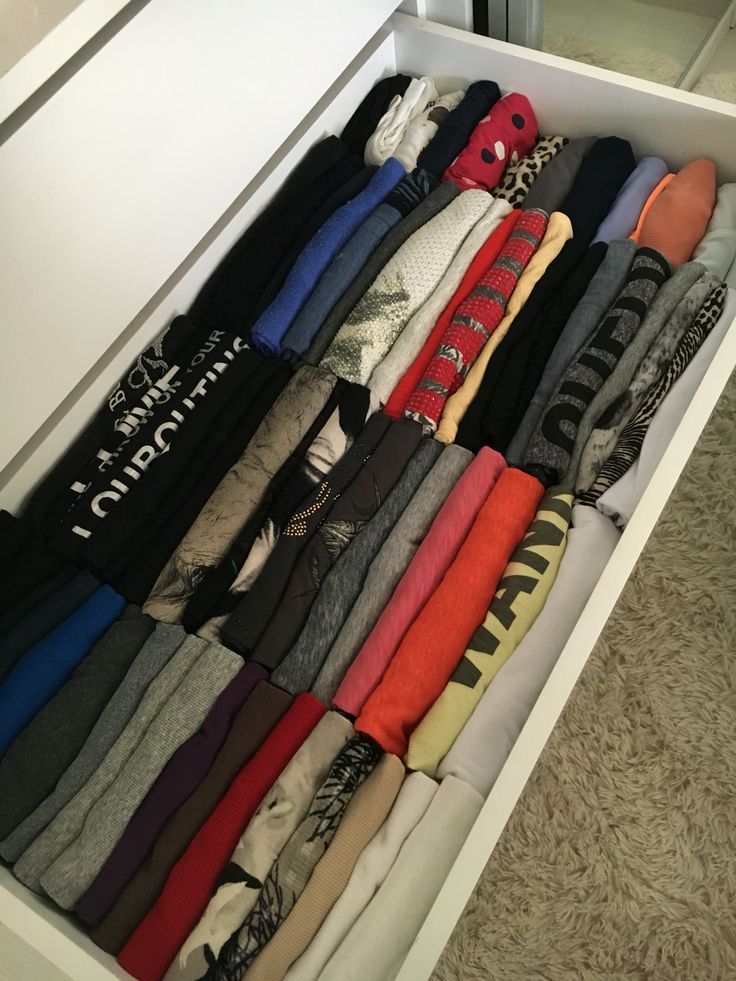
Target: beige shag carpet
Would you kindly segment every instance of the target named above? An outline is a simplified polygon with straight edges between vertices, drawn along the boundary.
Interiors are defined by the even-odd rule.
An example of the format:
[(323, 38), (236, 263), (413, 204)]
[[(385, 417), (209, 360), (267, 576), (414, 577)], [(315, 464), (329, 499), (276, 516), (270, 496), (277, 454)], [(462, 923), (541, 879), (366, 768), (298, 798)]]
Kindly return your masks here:
[(435, 972), (434, 981), (731, 981), (736, 978), (736, 374), (731, 380), (636, 567), (550, 739)]
[[(605, 44), (598, 43), (572, 35), (547, 30), (544, 35), (544, 50), (572, 60), (619, 72), (628, 75), (672, 86), (676, 83), (682, 72), (684, 65), (672, 56), (641, 47), (617, 45), (615, 41)], [(736, 71), (706, 71), (693, 88), (693, 92), (736, 104)]]

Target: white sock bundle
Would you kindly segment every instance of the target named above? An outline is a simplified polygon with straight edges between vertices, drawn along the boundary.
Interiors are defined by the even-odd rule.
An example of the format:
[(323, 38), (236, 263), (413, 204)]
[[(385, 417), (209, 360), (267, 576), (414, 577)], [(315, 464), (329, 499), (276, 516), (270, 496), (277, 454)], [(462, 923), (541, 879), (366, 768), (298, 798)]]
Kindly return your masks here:
[(366, 143), (364, 157), (366, 165), (381, 165), (393, 152), (402, 140), (410, 123), (424, 112), (429, 103), (435, 102), (440, 96), (433, 79), (425, 76), (411, 81), (403, 96), (397, 95), (392, 99), (386, 112), (379, 122), (374, 132)]

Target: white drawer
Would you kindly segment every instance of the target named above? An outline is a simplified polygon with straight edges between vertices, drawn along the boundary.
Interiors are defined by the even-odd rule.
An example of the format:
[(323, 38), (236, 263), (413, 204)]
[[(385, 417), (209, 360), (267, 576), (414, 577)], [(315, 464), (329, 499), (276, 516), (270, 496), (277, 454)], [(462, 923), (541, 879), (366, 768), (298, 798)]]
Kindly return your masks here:
[[(674, 169), (700, 154), (716, 160), (720, 182), (736, 180), (736, 107), (448, 28), (396, 15), (378, 32), (256, 175), (257, 167), (243, 173), (243, 181), (229, 201), (209, 200), (199, 224), (188, 229), (179, 249), (186, 258), (156, 286), (153, 300), (133, 288), (148, 259), (145, 253), (129, 256), (131, 289), (121, 289), (123, 315), (97, 342), (100, 349), (74, 383), (72, 395), (50, 398), (39, 431), (29, 438), (3, 475), (2, 505), (14, 510), (53, 459), (84, 424), (126, 364), (178, 312), (185, 310), (206, 277), (310, 145), (327, 133), (338, 131), (370, 86), (382, 75), (400, 71), (430, 75), (449, 82), (493, 78), (506, 90), (517, 88), (531, 98), (542, 130), (571, 136), (615, 134), (630, 139), (637, 154), (662, 155)], [(603, 627), (736, 362), (736, 321), (731, 327), (591, 597), (458, 858), (400, 973), (401, 981), (427, 979), (464, 906)], [(98, 950), (71, 920), (20, 886), (5, 869), (0, 870), (0, 921), (75, 981), (127, 976), (111, 957)], [(192, 182), (191, 161), (165, 176), (182, 190)], [(33, 385), (18, 388), (13, 411), (36, 406)], [(70, 344), (84, 351), (85, 326), (65, 322)], [(217, 174), (217, 154), (198, 160), (197, 165)], [(5, 371), (24, 370), (18, 359), (5, 358)], [(142, 242), (148, 237), (145, 221), (137, 227)], [(163, 7), (169, 0), (152, 0), (148, 8)], [(39, 273), (36, 288), (43, 291), (43, 275)], [(212, 50), (202, 55), (216, 61)], [(277, 39), (268, 39), (276, 53)]]

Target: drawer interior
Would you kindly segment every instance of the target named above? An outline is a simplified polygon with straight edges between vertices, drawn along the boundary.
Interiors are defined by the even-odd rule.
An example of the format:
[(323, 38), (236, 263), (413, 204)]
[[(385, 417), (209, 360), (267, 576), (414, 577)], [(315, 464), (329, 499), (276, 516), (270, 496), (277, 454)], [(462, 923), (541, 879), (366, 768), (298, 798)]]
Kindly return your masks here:
[[(637, 154), (661, 154), (674, 169), (702, 154), (711, 157), (718, 166), (719, 182), (736, 180), (736, 108), (648, 83), (442, 27), (395, 14), (390, 29), (381, 30), (258, 172), (253, 174), (223, 214), (219, 204), (212, 203), (206, 235), (193, 231), (187, 254), (142, 306), (133, 302), (134, 316), (125, 316), (102, 353), (92, 353), (71, 393), (49, 399), (44, 420), (30, 438), (2, 449), (5, 469), (0, 476), (2, 506), (14, 510), (62, 449), (83, 426), (123, 368), (176, 314), (186, 309), (202, 283), (312, 143), (328, 133), (338, 131), (368, 89), (380, 77), (400, 70), (413, 74), (429, 73), (446, 84), (494, 77), (504, 90), (521, 89), (534, 105), (542, 130), (571, 136), (615, 134), (630, 139)], [(503, 828), (565, 702), (736, 361), (736, 323), (731, 328), (574, 631), (415, 944), (401, 972), (402, 981), (427, 978)], [(24, 889), (5, 869), (0, 869), (0, 917), (19, 935), (74, 979), (127, 976), (112, 958), (96, 948), (67, 917)], [(90, 325), (64, 323), (79, 358)]]

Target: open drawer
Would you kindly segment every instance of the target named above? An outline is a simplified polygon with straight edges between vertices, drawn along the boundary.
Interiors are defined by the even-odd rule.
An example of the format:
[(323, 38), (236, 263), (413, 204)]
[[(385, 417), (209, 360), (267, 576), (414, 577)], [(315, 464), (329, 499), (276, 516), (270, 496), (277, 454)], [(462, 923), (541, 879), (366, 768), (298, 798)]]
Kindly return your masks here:
[[(369, 41), (290, 133), (272, 132), (272, 155), (263, 164), (254, 150), (252, 169), (244, 169), (240, 184), (229, 170), (222, 186), (238, 188), (225, 200), (213, 193), (196, 203), (198, 218), (179, 227), (180, 239), (155, 266), (159, 280), (151, 282), (150, 240), (143, 215), (138, 223), (141, 247), (127, 249), (111, 317), (94, 327), (108, 297), (95, 288), (64, 309), (79, 309), (80, 317), (63, 316), (61, 324), (30, 320), (13, 325), (12, 346), (6, 345), (4, 376), (20, 375), (24, 384), (14, 384), (2, 418), (12, 416), (7, 447), (3, 444), (2, 506), (15, 511), (39, 477), (85, 423), (126, 365), (175, 315), (186, 309), (204, 280), (311, 144), (327, 133), (338, 131), (376, 79), (397, 71), (434, 76), (450, 89), (454, 83), (493, 77), (504, 90), (521, 89), (532, 101), (542, 130), (573, 136), (614, 134), (630, 139), (637, 155), (659, 154), (675, 169), (697, 156), (707, 155), (717, 163), (719, 182), (736, 181), (736, 108), (715, 101), (395, 14)], [(551, 731), (736, 362), (736, 321), (730, 328), (588, 602), (398, 976), (404, 981), (427, 979), (505, 825)], [(75, 923), (18, 884), (5, 868), (0, 871), (0, 920), (24, 943), (76, 981), (127, 976), (112, 958), (95, 948)], [(194, 206), (189, 197), (194, 177), (218, 182), (219, 149), (197, 144), (177, 169), (161, 172), (152, 164), (129, 176), (132, 183), (149, 181), (144, 196), (172, 183), (182, 192), (167, 199), (171, 219)], [(25, 367), (38, 355), (39, 338), (26, 336), (45, 329), (49, 335), (64, 331), (64, 349), (73, 353), (74, 362), (63, 384), (45, 386), (41, 397)], [(152, 129), (133, 133), (141, 159), (157, 157), (157, 133)], [(186, 31), (189, 3), (171, 13), (171, 31)], [(122, 226), (98, 229), (102, 249), (112, 249)], [(228, 4), (217, 2), (219, 32), (228, 33)], [(272, 34), (262, 41), (273, 52), (275, 72), (283, 55)], [(218, 88), (206, 71), (196, 78), (214, 99)], [(46, 284), (43, 269), (37, 270), (34, 289), (43, 294)], [(217, 51), (203, 50), (203, 61), (215, 66)], [(212, 31), (201, 43), (216, 46), (219, 33)], [(167, 0), (152, 0), (146, 10), (167, 7)], [(55, 378), (53, 362), (42, 369), (42, 377)], [(171, 103), (171, 112), (185, 113), (184, 103)], [(31, 960), (20, 977), (35, 977)], [(248, 130), (247, 105), (238, 124)], [(319, 59), (319, 36), (309, 38)], [(85, 243), (91, 260), (95, 242)], [(3, 276), (13, 275), (10, 261)], [(105, 61), (107, 48), (95, 55)], [(267, 85), (258, 98), (268, 98)]]

